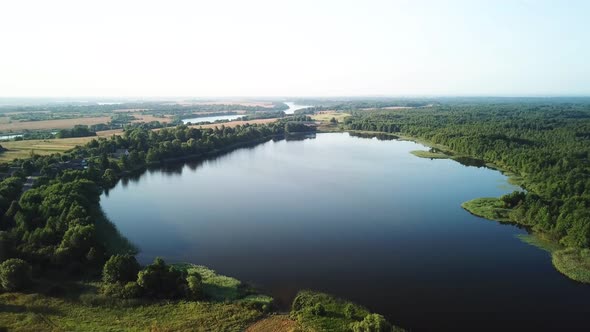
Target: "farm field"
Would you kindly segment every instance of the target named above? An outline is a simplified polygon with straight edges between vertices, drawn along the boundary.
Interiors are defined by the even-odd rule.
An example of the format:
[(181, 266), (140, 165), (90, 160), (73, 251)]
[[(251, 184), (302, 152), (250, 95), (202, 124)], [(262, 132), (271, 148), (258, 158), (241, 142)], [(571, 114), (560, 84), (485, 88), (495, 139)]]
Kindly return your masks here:
[[(3, 142), (1, 144), (7, 151), (0, 154), (0, 162), (6, 162), (11, 161), (16, 158), (25, 158), (30, 157), (32, 152), (38, 155), (50, 155), (50, 154), (63, 152), (73, 148), (79, 145), (84, 145), (97, 136), (92, 136), (90, 137), (56, 139), (36, 140), (11, 141)], [(111, 133), (115, 131), (107, 131)]]
[(72, 128), (76, 125), (89, 125), (87, 126), (103, 123), (108, 123), (111, 119), (110, 117), (104, 116), (102, 117), (76, 118), (72, 119), (47, 120), (39, 121), (32, 121), (20, 122), (14, 121), (11, 123), (0, 123), (0, 132), (21, 132), (24, 130), (41, 130), (64, 129)]

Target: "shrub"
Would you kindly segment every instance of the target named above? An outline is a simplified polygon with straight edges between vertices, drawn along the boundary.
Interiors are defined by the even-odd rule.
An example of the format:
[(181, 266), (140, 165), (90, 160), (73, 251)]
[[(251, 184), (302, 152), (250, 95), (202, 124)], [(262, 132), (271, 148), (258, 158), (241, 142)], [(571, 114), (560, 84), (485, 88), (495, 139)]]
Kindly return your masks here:
[(13, 251), (15, 247), (15, 242), (13, 238), (10, 234), (10, 233), (4, 231), (0, 231), (0, 262), (1, 262), (11, 257), (12, 257)]
[(391, 324), (382, 316), (378, 314), (369, 314), (360, 322), (352, 323), (351, 326), (353, 332), (388, 332), (392, 330)]
[(161, 258), (156, 258), (153, 264), (146, 266), (146, 268), (138, 273), (137, 283), (141, 286), (146, 295), (150, 297), (169, 299), (184, 297), (186, 295), (188, 288), (186, 277), (182, 272), (171, 266), (167, 266)]
[(105, 296), (117, 298), (123, 298), (123, 290), (124, 286), (120, 283), (104, 283), (102, 286), (102, 292)]
[(349, 303), (345, 306), (344, 311), (345, 317), (349, 319), (356, 319), (356, 311), (354, 307), (351, 303)]
[(142, 296), (142, 288), (136, 283), (138, 282), (128, 282), (124, 287), (122, 292), (122, 296), (125, 300), (126, 299), (138, 298)]
[(113, 255), (105, 264), (103, 268), (103, 281), (107, 283), (136, 281), (140, 270), (140, 266), (135, 257), (131, 255)]
[(325, 316), (326, 314), (326, 310), (323, 304), (321, 303), (317, 303), (316, 305), (311, 308), (312, 315), (313, 314), (317, 316)]
[(202, 279), (201, 275), (196, 272), (192, 271), (186, 279), (187, 281), (189, 293), (189, 297), (194, 300), (198, 300), (203, 298), (203, 288)]
[(59, 249), (69, 253), (72, 257), (78, 259), (85, 256), (89, 251), (91, 247), (95, 244), (95, 229), (93, 225), (89, 225), (85, 226), (76, 225), (76, 226), (69, 228), (64, 235), (61, 243)]
[(16, 291), (24, 289), (31, 281), (31, 268), (30, 264), (20, 259), (9, 259), (0, 264), (0, 285), (4, 290), (9, 291)]

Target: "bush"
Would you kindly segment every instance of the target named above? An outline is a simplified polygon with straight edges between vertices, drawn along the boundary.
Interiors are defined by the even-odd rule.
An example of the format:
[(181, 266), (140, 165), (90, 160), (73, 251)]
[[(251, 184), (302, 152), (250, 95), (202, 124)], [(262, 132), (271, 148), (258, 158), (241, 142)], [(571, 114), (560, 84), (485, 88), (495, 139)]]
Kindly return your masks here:
[(360, 322), (352, 323), (351, 326), (353, 332), (388, 332), (392, 330), (391, 324), (382, 316), (378, 314), (369, 314)]
[(349, 319), (356, 319), (356, 311), (353, 305), (349, 303), (345, 306), (344, 311), (345, 317)]
[(125, 300), (126, 299), (138, 298), (142, 296), (142, 288), (136, 283), (138, 282), (128, 282), (124, 287), (122, 292), (122, 296)]
[(190, 299), (197, 300), (202, 299), (204, 294), (203, 292), (203, 288), (202, 279), (201, 275), (196, 272), (192, 271), (186, 279), (187, 281), (189, 293), (188, 295)]
[(69, 228), (64, 235), (61, 243), (59, 249), (63, 251), (68, 253), (73, 258), (80, 259), (78, 258), (84, 257), (95, 244), (95, 229), (93, 225), (82, 226), (77, 224), (76, 226)]
[(140, 266), (135, 257), (130, 255), (113, 255), (105, 264), (103, 268), (103, 281), (107, 283), (124, 282), (136, 281), (140, 270)]
[(4, 231), (0, 231), (0, 262), (12, 257), (14, 248), (15, 248), (15, 243), (14, 239), (11, 235), (10, 233)]
[(313, 314), (317, 316), (325, 316), (326, 314), (326, 310), (323, 304), (319, 303), (316, 304), (316, 305), (311, 308), (312, 315)]
[(123, 288), (124, 286), (120, 283), (104, 283), (102, 286), (102, 292), (105, 296), (117, 298), (122, 298), (123, 296)]
[(30, 284), (31, 280), (31, 268), (30, 264), (20, 259), (9, 259), (0, 264), (0, 285), (4, 290), (9, 291), (18, 291), (23, 289)]
[(156, 258), (153, 264), (147, 266), (144, 270), (139, 272), (137, 282), (142, 288), (144, 292), (147, 296), (155, 298), (170, 299), (179, 298), (183, 297), (187, 294), (188, 288), (186, 277), (182, 272), (171, 266), (167, 266), (161, 258)]
[(142, 288), (135, 282), (129, 282), (125, 284), (119, 283), (111, 283), (103, 284), (102, 291), (103, 295), (114, 298), (125, 299), (130, 299), (137, 298), (141, 297), (142, 293)]

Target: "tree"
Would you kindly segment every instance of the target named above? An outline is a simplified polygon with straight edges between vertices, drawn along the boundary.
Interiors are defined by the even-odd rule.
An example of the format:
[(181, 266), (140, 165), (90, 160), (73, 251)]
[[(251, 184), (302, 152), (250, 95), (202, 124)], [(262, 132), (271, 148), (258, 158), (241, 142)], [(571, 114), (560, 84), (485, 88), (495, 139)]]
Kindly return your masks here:
[(4, 290), (9, 291), (18, 291), (23, 289), (30, 284), (31, 280), (31, 268), (30, 264), (23, 260), (12, 258), (14, 259), (9, 259), (0, 264), (0, 285)]
[(378, 314), (368, 314), (362, 321), (351, 324), (351, 329), (352, 327), (353, 332), (391, 332), (392, 328), (391, 324), (382, 316)]
[(103, 280), (105, 283), (126, 282), (136, 281), (140, 270), (140, 266), (135, 257), (131, 255), (112, 255), (109, 259), (105, 264), (103, 268)]
[(351, 319), (355, 319), (356, 315), (356, 311), (353, 304), (349, 303), (345, 306), (344, 312), (346, 318)]
[(107, 185), (110, 186), (114, 185), (118, 180), (118, 178), (116, 174), (113, 169), (108, 168), (108, 169), (105, 170), (102, 177), (103, 182)]
[(5, 231), (0, 231), (0, 262), (7, 260), (8, 258), (12, 257), (15, 246), (15, 242), (13, 236), (9, 233)]
[(138, 273), (137, 283), (141, 286), (147, 296), (168, 299), (180, 298), (185, 296), (188, 288), (187, 281), (182, 272), (171, 266), (167, 266), (163, 260), (159, 257), (154, 260), (154, 262)]
[(66, 256), (61, 258), (75, 258), (79, 259), (86, 256), (90, 249), (92, 247), (96, 244), (95, 237), (95, 230), (94, 225), (85, 225), (87, 226), (76, 225), (76, 226), (69, 228), (65, 233), (58, 249), (61, 254)]
[(202, 298), (203, 298), (203, 289), (202, 278), (200, 274), (194, 271), (190, 271), (192, 272), (189, 272), (189, 276), (187, 277), (187, 281), (189, 292), (189, 297), (194, 300), (198, 300)]
[(322, 303), (316, 303), (311, 309), (312, 314), (316, 315), (317, 316), (325, 316), (326, 314), (326, 310)]

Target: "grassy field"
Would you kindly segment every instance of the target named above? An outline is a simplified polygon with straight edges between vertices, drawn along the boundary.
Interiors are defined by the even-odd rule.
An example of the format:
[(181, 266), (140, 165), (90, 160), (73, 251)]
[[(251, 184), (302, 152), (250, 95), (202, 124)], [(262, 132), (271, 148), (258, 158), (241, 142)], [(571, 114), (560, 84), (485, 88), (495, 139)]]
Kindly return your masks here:
[(92, 125), (102, 123), (107, 123), (112, 119), (107, 116), (102, 117), (88, 117), (86, 118), (82, 117), (70, 119), (49, 120), (37, 121), (28, 121), (24, 122), (12, 121), (12, 123), (0, 123), (0, 132), (21, 132), (24, 130), (41, 130), (64, 129), (72, 128), (76, 125)]
[(441, 152), (434, 152), (422, 150), (415, 150), (410, 152), (412, 154), (416, 156), (421, 158), (438, 159), (447, 159), (451, 157)]
[(462, 208), (474, 215), (488, 219), (493, 220), (504, 222), (509, 222), (510, 220), (508, 216), (509, 209), (504, 208), (503, 202), (498, 198), (477, 198), (472, 200), (465, 202), (461, 204)]
[(204, 125), (193, 125), (189, 127), (200, 128), (210, 128), (221, 127), (222, 125), (226, 127), (234, 127), (239, 125), (252, 124), (262, 124), (274, 122), (279, 120), (279, 118), (272, 118), (268, 119), (260, 119), (245, 121), (232, 121), (224, 123), (216, 123)]
[(268, 331), (277, 332), (302, 332), (304, 331), (299, 324), (295, 321), (291, 319), (286, 315), (274, 315), (258, 321), (247, 328), (245, 332), (270, 332)]
[(80, 145), (84, 145), (93, 139), (99, 137), (109, 137), (113, 135), (120, 135), (124, 132), (120, 129), (116, 129), (97, 132), (97, 136), (82, 137), (76, 138), (50, 139), (13, 141), (0, 142), (0, 143), (7, 151), (0, 153), (0, 162), (9, 162), (16, 158), (25, 158), (30, 157), (32, 152), (38, 155), (47, 155), (55, 153), (61, 153)]
[(144, 122), (148, 123), (153, 121), (157, 121), (163, 123), (167, 123), (172, 121), (173, 120), (171, 116), (161, 117), (159, 117), (147, 114), (133, 114), (133, 116), (137, 119), (132, 121), (133, 123)]
[(562, 250), (554, 251), (552, 255), (552, 262), (556, 269), (573, 280), (584, 283), (590, 283), (590, 249), (567, 248)]
[(177, 267), (187, 270), (195, 270), (203, 276), (204, 293), (207, 301), (162, 301), (154, 302), (147, 300), (119, 300), (106, 297), (97, 293), (101, 283), (95, 282), (84, 283), (76, 287), (69, 287), (74, 293), (68, 293), (58, 298), (38, 294), (8, 293), (0, 295), (0, 332), (3, 328), (12, 331), (189, 331), (242, 331), (263, 316), (263, 305), (272, 303), (272, 297), (256, 294), (246, 295), (251, 291), (236, 279), (218, 274), (214, 271), (205, 267), (178, 263)]
[[(348, 301), (337, 298), (327, 294), (309, 291), (300, 291), (296, 297), (293, 303), (290, 317), (299, 324), (299, 328), (303, 331), (351, 331), (351, 325), (363, 320), (370, 312), (365, 308)], [(322, 314), (318, 314), (314, 309), (320, 306), (326, 311)], [(403, 329), (394, 326), (392, 331), (404, 331)]]
[(7, 293), (0, 295), (0, 330), (4, 329), (10, 331), (242, 331), (262, 316), (261, 312), (247, 305), (239, 303), (199, 302), (167, 302), (134, 304), (121, 302), (121, 305), (88, 303), (83, 300), (73, 300), (49, 297), (37, 294)]
[(336, 119), (339, 123), (343, 121), (346, 117), (350, 116), (350, 114), (337, 112), (335, 111), (323, 111), (317, 114), (311, 115), (311, 118), (316, 121), (326, 121), (326, 122), (333, 118), (337, 118)]
[(519, 239), (526, 243), (546, 251), (551, 254), (551, 260), (554, 267), (561, 273), (573, 280), (584, 283), (590, 283), (590, 249), (566, 248), (549, 239), (544, 238), (543, 234), (519, 235)]
[(60, 153), (71, 149), (79, 145), (83, 145), (96, 137), (83, 137), (79, 138), (52, 139), (42, 140), (34, 140), (12, 141), (4, 142), (0, 143), (7, 151), (0, 153), (0, 162), (6, 162), (11, 161), (16, 158), (25, 158), (30, 157), (32, 153), (39, 155), (47, 155), (55, 153)]

